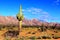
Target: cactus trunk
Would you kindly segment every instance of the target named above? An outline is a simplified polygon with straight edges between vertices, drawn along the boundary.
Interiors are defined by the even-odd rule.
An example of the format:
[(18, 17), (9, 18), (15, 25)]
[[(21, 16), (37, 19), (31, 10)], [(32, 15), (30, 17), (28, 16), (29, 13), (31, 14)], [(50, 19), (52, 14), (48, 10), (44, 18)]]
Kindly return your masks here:
[(22, 21), (19, 21), (19, 26), (21, 32), (22, 26)]
[(19, 21), (19, 37), (21, 34), (20, 33), (22, 30), (22, 21)]

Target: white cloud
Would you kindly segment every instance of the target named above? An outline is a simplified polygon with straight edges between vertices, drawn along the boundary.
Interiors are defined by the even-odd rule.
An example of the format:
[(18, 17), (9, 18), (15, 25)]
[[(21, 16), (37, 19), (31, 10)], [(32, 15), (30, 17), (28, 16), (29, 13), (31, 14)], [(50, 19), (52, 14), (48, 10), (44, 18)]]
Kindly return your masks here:
[(31, 8), (23, 9), (23, 12), (28, 12), (29, 14), (29, 12), (33, 14), (41, 14), (42, 10), (43, 9), (33, 8), (34, 7)]
[(23, 12), (30, 13), (35, 16), (36, 14), (36, 18), (43, 19), (45, 22), (47, 18), (48, 20), (49, 14), (49, 13), (44, 11), (41, 9), (32, 7), (32, 8), (23, 9)]
[[(36, 18), (37, 18), (41, 20), (47, 21), (52, 20), (57, 20), (57, 18), (53, 17), (47, 12), (39, 8), (35, 8), (33, 7), (31, 8), (23, 9), (23, 12), (28, 14), (29, 13), (30, 13), (29, 16), (30, 14), (33, 15), (33, 18), (36, 14)], [(28, 16), (28, 15), (27, 14), (27, 16)]]

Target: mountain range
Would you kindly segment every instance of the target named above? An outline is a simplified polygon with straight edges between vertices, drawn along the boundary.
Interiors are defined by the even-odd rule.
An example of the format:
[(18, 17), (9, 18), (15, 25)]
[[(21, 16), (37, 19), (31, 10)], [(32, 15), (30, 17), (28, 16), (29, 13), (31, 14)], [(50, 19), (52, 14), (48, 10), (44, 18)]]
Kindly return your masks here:
[[(49, 27), (51, 26), (55, 26), (56, 28), (60, 28), (60, 23), (51, 22), (49, 23), (44, 21), (44, 22), (41, 21), (37, 19), (33, 19), (29, 20), (25, 18), (22, 20), (22, 25), (31, 26), (43, 26), (41, 25)], [(0, 24), (3, 25), (18, 25), (19, 21), (18, 22), (17, 18), (10, 16), (0, 16)]]

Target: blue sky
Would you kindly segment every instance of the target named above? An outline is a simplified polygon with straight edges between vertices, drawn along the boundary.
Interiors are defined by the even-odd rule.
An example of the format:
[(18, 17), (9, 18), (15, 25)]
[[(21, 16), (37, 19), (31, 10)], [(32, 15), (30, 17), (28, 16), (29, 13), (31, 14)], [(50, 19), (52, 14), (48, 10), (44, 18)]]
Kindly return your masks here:
[(36, 18), (42, 20), (50, 22), (59, 22), (60, 24), (60, 0), (0, 0), (0, 15), (5, 16), (16, 16), (16, 15), (19, 11), (20, 3), (22, 6), (22, 10), (25, 17), (25, 18), (30, 19)]

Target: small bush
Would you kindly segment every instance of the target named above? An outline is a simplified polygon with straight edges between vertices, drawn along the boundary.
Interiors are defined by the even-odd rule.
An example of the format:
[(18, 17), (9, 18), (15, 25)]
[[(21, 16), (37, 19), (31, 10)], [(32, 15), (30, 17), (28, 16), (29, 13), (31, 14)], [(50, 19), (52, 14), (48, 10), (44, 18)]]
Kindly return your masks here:
[(1, 31), (3, 29), (1, 28), (0, 28)]
[(52, 26), (49, 28), (54, 29), (55, 29), (55, 26)]
[(48, 27), (44, 27), (47, 29), (48, 29)]
[(5, 37), (5, 40), (11, 40), (11, 38), (7, 37)]
[(53, 31), (56, 33), (58, 33), (58, 31)]
[(29, 34), (31, 34), (31, 32), (26, 33)]
[(28, 38), (34, 40), (37, 38), (34, 36), (30, 37)]
[(36, 39), (41, 39), (41, 37), (37, 37)]
[(51, 37), (55, 39), (56, 39), (60, 38), (60, 37), (56, 36)]
[(35, 34), (35, 32), (31, 33), (34, 34)]
[(41, 29), (39, 27), (38, 31), (41, 32)]
[(53, 33), (52, 35), (54, 35)]
[(19, 36), (18, 38), (14, 39), (16, 40), (20, 40)]
[(51, 37), (46, 36), (42, 36), (43, 39), (51, 39)]

